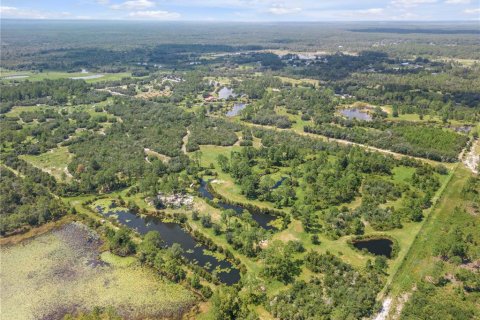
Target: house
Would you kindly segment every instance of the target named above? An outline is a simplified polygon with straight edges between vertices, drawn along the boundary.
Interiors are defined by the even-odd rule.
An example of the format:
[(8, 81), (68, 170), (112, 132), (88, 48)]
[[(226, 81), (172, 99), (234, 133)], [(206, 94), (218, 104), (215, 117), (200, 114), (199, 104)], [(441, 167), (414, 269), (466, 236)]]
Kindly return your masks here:
[(212, 102), (216, 101), (216, 98), (214, 96), (210, 95), (209, 95), (203, 99), (205, 100), (203, 101), (208, 102)]

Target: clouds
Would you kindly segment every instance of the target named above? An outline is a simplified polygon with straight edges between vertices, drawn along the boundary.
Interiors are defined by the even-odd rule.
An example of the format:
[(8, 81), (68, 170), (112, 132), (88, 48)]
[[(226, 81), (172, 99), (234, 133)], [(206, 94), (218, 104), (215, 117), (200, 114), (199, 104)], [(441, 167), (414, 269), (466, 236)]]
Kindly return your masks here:
[[(473, 14), (480, 15), (480, 8), (474, 8), (470, 9), (466, 9), (465, 8), (464, 13), (469, 14)], [(477, 18), (478, 20), (478, 17)]]
[(70, 13), (65, 11), (61, 12), (51, 12), (33, 9), (27, 8), (22, 8), (10, 6), (0, 6), (0, 18), (10, 18), (33, 19), (60, 19), (77, 18)]
[(274, 15), (286, 15), (298, 13), (302, 11), (303, 10), (299, 7), (286, 7), (283, 5), (275, 5), (271, 7), (266, 11)]
[[(24, 0), (20, 3), (26, 7), (20, 7), (17, 0), (2, 0), (3, 5), (0, 12), (2, 18), (53, 19), (77, 19), (89, 17), (93, 19), (105, 19), (184, 20), (252, 21), (341, 21), (361, 20), (365, 21), (394, 20), (468, 20), (479, 19), (478, 0), (322, 0), (177, 0), (173, 1), (163, 0), (79, 0), (75, 1), (49, 0), (40, 1), (32, 0)], [(73, 11), (75, 15), (68, 14)]]
[(148, 0), (129, 0), (131, 1), (126, 1), (122, 3), (110, 5), (110, 8), (117, 10), (123, 10), (121, 9), (130, 10), (137, 10), (151, 8), (156, 6), (155, 2)]
[(126, 13), (122, 18), (124, 19), (145, 20), (176, 20), (181, 17), (181, 13), (164, 10), (157, 9), (157, 2), (150, 0), (129, 0), (118, 3), (113, 3), (109, 0), (96, 0), (99, 4), (107, 7), (114, 10), (118, 11), (122, 11)]
[(409, 8), (414, 7), (425, 4), (432, 4), (437, 2), (437, 0), (394, 0), (391, 2), (393, 6)]
[(150, 11), (142, 11), (130, 12), (129, 17), (137, 19), (162, 20), (176, 20), (180, 18), (182, 16), (178, 13), (159, 10), (153, 11), (154, 10)]
[(470, 4), (471, 2), (471, 0), (446, 0), (445, 3), (448, 4)]

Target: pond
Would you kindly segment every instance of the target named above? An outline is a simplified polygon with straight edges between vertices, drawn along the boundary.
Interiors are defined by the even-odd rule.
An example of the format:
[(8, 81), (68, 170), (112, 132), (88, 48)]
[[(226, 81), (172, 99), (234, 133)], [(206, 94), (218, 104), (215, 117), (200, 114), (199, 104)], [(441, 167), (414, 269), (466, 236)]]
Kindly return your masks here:
[(22, 79), (27, 78), (30, 76), (28, 75), (13, 75), (9, 76), (3, 77), (3, 79), (11, 80), (16, 79)]
[(366, 249), (369, 252), (375, 255), (382, 255), (388, 258), (391, 258), (393, 246), (393, 242), (389, 239), (383, 238), (378, 239), (360, 240), (353, 243), (354, 247), (360, 250)]
[(226, 116), (229, 117), (233, 117), (239, 115), (239, 114), (247, 105), (244, 103), (235, 103), (232, 109), (226, 113)]
[(286, 181), (287, 177), (283, 177), (275, 183), (271, 189), (273, 190), (276, 189), (281, 186), (285, 179)]
[[(259, 226), (266, 230), (276, 230), (277, 228), (269, 224), (277, 218), (275, 216), (259, 212), (253, 213), (250, 212), (254, 221), (256, 221)], [(234, 210), (237, 214), (241, 214), (245, 210), (249, 211), (242, 206), (234, 204), (230, 204), (219, 201), (217, 204), (223, 209), (230, 209)], [(200, 187), (198, 191), (202, 197), (211, 200), (215, 198), (210, 192), (207, 187), (208, 184), (209, 183), (202, 179)]]
[(102, 74), (96, 74), (94, 75), (82, 76), (74, 77), (70, 77), (70, 79), (77, 80), (81, 80), (79, 79), (84, 80), (95, 79), (100, 78), (105, 76)]
[(236, 97), (236, 95), (233, 91), (233, 89), (227, 87), (223, 87), (219, 90), (218, 95), (219, 99), (225, 99), (225, 100), (231, 97)]
[(144, 235), (150, 231), (158, 231), (168, 247), (178, 242), (184, 251), (183, 255), (187, 260), (198, 262), (198, 265), (212, 271), (217, 267), (222, 270), (230, 269), (229, 272), (222, 271), (217, 273), (218, 279), (223, 283), (229, 285), (237, 283), (240, 279), (240, 273), (228, 260), (218, 260), (214, 257), (203, 252), (209, 249), (195, 240), (187, 231), (183, 230), (179, 224), (163, 222), (159, 218), (151, 216), (140, 216), (128, 211), (103, 212), (99, 206), (97, 209), (104, 217), (115, 217), (119, 223), (132, 229), (136, 230), (139, 234)]
[(345, 116), (349, 119), (354, 119), (366, 121), (371, 121), (372, 119), (372, 117), (367, 113), (358, 109), (343, 109), (345, 110), (341, 110), (340, 113)]

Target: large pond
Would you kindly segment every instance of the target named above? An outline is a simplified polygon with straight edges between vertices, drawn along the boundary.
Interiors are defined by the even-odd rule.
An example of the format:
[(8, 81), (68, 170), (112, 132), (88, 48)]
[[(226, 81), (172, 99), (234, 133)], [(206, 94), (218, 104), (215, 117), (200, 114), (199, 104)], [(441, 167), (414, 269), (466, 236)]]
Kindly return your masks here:
[[(251, 213), (252, 219), (256, 221), (260, 227), (266, 230), (275, 230), (277, 229), (273, 226), (269, 224), (276, 219), (276, 217), (268, 214), (258, 212), (256, 213)], [(217, 204), (224, 209), (230, 209), (234, 210), (237, 214), (241, 214), (245, 210), (249, 211), (242, 206), (234, 204), (230, 204), (219, 201)], [(199, 190), (200, 195), (205, 198), (211, 200), (215, 198), (210, 192), (207, 187), (207, 182), (202, 179), (201, 184)]]
[(225, 100), (231, 97), (235, 97), (236, 95), (233, 91), (233, 89), (227, 87), (223, 87), (219, 90), (218, 95), (219, 99), (225, 99)]
[(391, 258), (393, 247), (393, 243), (390, 239), (386, 239), (380, 238), (382, 239), (375, 239), (363, 240), (355, 241), (353, 244), (354, 247), (360, 250), (366, 249), (369, 252), (375, 255), (382, 255), (388, 257), (386, 258)]
[(158, 231), (168, 247), (178, 242), (184, 251), (183, 256), (190, 261), (198, 262), (196, 263), (210, 271), (212, 271), (217, 268), (221, 270), (217, 274), (219, 280), (223, 283), (230, 285), (237, 283), (240, 279), (240, 273), (228, 260), (218, 260), (214, 257), (205, 253), (208, 248), (195, 240), (189, 233), (182, 229), (180, 224), (163, 222), (160, 218), (149, 216), (140, 216), (128, 211), (103, 212), (99, 206), (97, 209), (104, 217), (115, 217), (119, 223), (132, 229), (136, 230), (139, 234), (144, 235), (150, 231)]
[(354, 119), (366, 121), (371, 121), (372, 119), (372, 117), (367, 113), (358, 109), (344, 109), (340, 111), (341, 114), (349, 119), (353, 120)]
[(232, 109), (226, 113), (226, 116), (229, 117), (234, 117), (238, 115), (247, 105), (244, 103), (235, 103)]

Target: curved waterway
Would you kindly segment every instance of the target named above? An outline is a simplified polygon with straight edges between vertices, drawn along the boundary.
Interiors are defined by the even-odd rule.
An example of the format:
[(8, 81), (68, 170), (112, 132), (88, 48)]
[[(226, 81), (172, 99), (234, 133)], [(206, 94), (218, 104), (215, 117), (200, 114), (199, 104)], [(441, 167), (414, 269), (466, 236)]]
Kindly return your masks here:
[[(257, 222), (259, 226), (266, 230), (276, 230), (277, 228), (269, 224), (274, 220), (276, 220), (275, 216), (259, 212), (253, 213), (249, 211), (253, 219), (253, 220)], [(220, 200), (217, 204), (224, 209), (230, 209), (234, 210), (237, 214), (241, 214), (245, 210), (249, 210), (237, 204), (231, 204), (225, 203)], [(209, 183), (202, 179), (200, 187), (198, 191), (202, 197), (211, 200), (215, 198), (210, 192), (207, 187), (208, 184)]]
[(197, 262), (199, 266), (203, 267), (209, 271), (213, 271), (217, 268), (221, 270), (217, 274), (218, 279), (223, 283), (229, 285), (237, 283), (240, 279), (240, 272), (228, 260), (218, 260), (214, 257), (205, 253), (208, 248), (194, 239), (187, 231), (183, 230), (179, 224), (163, 222), (159, 218), (151, 216), (138, 216), (131, 212), (127, 211), (103, 212), (99, 206), (97, 209), (104, 217), (115, 217), (120, 224), (135, 230), (140, 234), (143, 235), (150, 231), (158, 231), (167, 246), (170, 246), (176, 243), (180, 244), (184, 252), (183, 255), (189, 261)]

